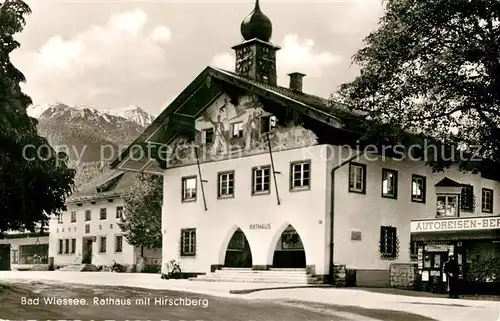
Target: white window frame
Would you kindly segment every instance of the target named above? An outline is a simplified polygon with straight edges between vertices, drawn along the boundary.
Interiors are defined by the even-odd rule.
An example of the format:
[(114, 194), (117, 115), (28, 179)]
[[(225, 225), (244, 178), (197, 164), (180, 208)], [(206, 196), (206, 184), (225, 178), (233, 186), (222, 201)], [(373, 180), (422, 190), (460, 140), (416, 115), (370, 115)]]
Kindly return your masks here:
[[(349, 191), (352, 192), (361, 193), (365, 193), (366, 191), (365, 181), (366, 175), (366, 166), (362, 164), (354, 163), (350, 163), (349, 168), (349, 175), (348, 179)], [(359, 188), (355, 185), (358, 181), (359, 180), (361, 187)], [(351, 172), (353, 177), (352, 181), (353, 185), (351, 187)], [(360, 170), (361, 174), (359, 174), (358, 170)]]
[[(268, 165), (264, 166), (262, 166), (256, 167), (252, 169), (252, 193), (253, 195), (260, 194), (266, 194), (270, 193), (271, 181), (271, 167)], [(268, 178), (267, 189), (265, 189), (265, 184), (266, 186), (265, 180), (266, 176)], [(258, 183), (258, 178), (260, 172), (261, 181), (262, 182)], [(260, 186), (260, 191), (256, 188)]]
[[(295, 162), (291, 163), (291, 171), (290, 176), (291, 174), (290, 181), (292, 190), (298, 190), (309, 189), (311, 181), (311, 161), (301, 161), (299, 162)], [(301, 176), (298, 178), (294, 177), (298, 172)], [(305, 169), (306, 165), (309, 168)], [(305, 173), (308, 173), (307, 178)], [(298, 185), (297, 183), (298, 180)]]
[(117, 206), (116, 209), (116, 213), (115, 217), (116, 219), (120, 219), (123, 218), (123, 206)]
[[(422, 203), (425, 202), (426, 194), (426, 178), (423, 176), (415, 174), (413, 174), (412, 177), (412, 184), (411, 188), (412, 192), (412, 201), (414, 202), (418, 202)], [(416, 191), (417, 193), (419, 186), (420, 188), (421, 195), (416, 195)], [(420, 186), (419, 184), (420, 181)]]
[[(202, 130), (202, 144), (210, 144), (214, 142), (214, 130), (213, 128), (210, 128)], [(211, 140), (209, 143), (207, 140), (207, 133), (210, 132), (212, 133)]]
[[(481, 209), (482, 207), (482, 212), (487, 213), (493, 213), (493, 190), (491, 189), (482, 188), (482, 202)], [(488, 201), (488, 202), (486, 201), (487, 199)]]
[(225, 172), (220, 172), (218, 175), (218, 197), (221, 198), (229, 197), (234, 196), (234, 171), (229, 171)]
[[(383, 169), (382, 170), (382, 181), (381, 185), (382, 191), (382, 197), (389, 198), (397, 199), (398, 179), (398, 172), (394, 170), (385, 168)], [(392, 193), (388, 192), (392, 189), (390, 187), (391, 181), (393, 185), (392, 188), (393, 192)], [(393, 176), (393, 180), (389, 179), (389, 178), (392, 173)], [(383, 174), (388, 174), (386, 179), (385, 175)], [(384, 183), (387, 182), (386, 186), (385, 187)]]
[[(195, 176), (191, 176), (189, 177), (183, 177), (182, 180), (182, 201), (185, 202), (196, 201), (197, 197), (197, 177)], [(188, 184), (190, 181), (194, 181), (194, 188), (187, 188)]]
[(243, 131), (244, 125), (243, 127), (243, 122), (236, 122), (231, 124), (231, 137), (234, 138), (243, 137)]
[[(445, 214), (441, 215), (437, 212), (438, 208), (437, 209), (438, 203), (436, 203), (436, 216), (437, 218), (446, 217), (459, 217), (459, 210), (460, 206), (459, 203), (460, 199), (459, 194), (437, 194), (436, 197), (436, 202), (439, 202), (439, 198), (442, 197), (446, 197), (445, 203), (444, 206), (445, 210)], [(450, 198), (454, 198), (456, 206), (454, 215), (447, 215), (447, 209), (448, 203), (452, 204), (449, 201)]]

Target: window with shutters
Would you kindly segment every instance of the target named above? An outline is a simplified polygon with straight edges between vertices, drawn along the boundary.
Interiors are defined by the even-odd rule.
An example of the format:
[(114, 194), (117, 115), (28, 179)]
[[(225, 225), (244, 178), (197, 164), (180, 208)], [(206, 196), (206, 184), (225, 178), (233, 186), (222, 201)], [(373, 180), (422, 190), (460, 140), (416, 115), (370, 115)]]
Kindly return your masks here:
[(475, 202), (473, 186), (471, 185), (464, 185), (462, 188), (460, 200), (460, 205), (461, 211), (466, 212), (474, 212), (475, 210)]
[(393, 259), (397, 257), (398, 245), (397, 235), (395, 227), (387, 226), (382, 226), (380, 236), (380, 249), (381, 257), (388, 259)]

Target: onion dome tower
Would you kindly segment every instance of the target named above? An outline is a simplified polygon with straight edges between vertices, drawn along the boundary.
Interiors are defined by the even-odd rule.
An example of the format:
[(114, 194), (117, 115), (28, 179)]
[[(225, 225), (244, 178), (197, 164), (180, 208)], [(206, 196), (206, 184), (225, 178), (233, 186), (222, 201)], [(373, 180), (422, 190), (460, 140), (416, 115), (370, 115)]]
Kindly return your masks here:
[(276, 52), (280, 47), (270, 43), (272, 32), (272, 24), (270, 19), (261, 11), (260, 7), (259, 0), (256, 0), (255, 7), (253, 11), (242, 21), (240, 29), (244, 41), (231, 49), (235, 50), (236, 58), (236, 62), (235, 69), (236, 73), (244, 77), (263, 83), (275, 86), (277, 85), (276, 66)]
[(241, 33), (244, 40), (250, 40), (255, 38), (268, 43), (271, 38), (272, 34), (272, 25), (271, 20), (260, 10), (259, 0), (257, 0), (255, 6), (254, 10), (245, 18), (241, 24)]

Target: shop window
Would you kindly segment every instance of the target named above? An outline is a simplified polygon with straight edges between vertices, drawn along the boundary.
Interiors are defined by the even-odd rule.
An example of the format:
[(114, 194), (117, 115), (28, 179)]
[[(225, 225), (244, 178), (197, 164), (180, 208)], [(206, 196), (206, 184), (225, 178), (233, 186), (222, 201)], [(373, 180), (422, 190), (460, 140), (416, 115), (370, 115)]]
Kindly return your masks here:
[(473, 186), (471, 185), (465, 185), (462, 189), (461, 193), (460, 202), (460, 207), (461, 211), (466, 212), (474, 212), (475, 208), (475, 202)]
[(366, 194), (366, 165), (362, 164), (354, 163), (350, 163), (349, 170), (349, 192), (352, 192)]
[(259, 167), (253, 168), (252, 173), (252, 194), (266, 194), (270, 192), (270, 166), (263, 166)]
[[(48, 244), (31, 244), (27, 245), (19, 245), (19, 264), (48, 264)], [(61, 248), (63, 244), (59, 239)], [(62, 247), (61, 250), (62, 253)]]
[(412, 201), (414, 202), (425, 203), (426, 197), (426, 177), (414, 174), (412, 176)]
[(417, 260), (418, 256), (418, 253), (419, 243), (415, 241), (411, 241), (410, 244), (410, 259), (413, 260)]
[(63, 254), (64, 241), (61, 239), (59, 239), (58, 242), (58, 254)]
[(182, 200), (183, 202), (196, 201), (197, 191), (197, 180), (196, 176), (192, 177), (186, 177), (182, 178)]
[(76, 239), (72, 239), (71, 242), (71, 254), (74, 254), (76, 251)]
[(395, 227), (386, 226), (382, 226), (380, 236), (380, 251), (382, 258), (391, 259), (395, 259), (397, 256), (398, 246), (398, 242), (397, 235)]
[(181, 256), (195, 256), (196, 252), (196, 229), (182, 229), (181, 232)]
[(493, 213), (493, 190), (484, 188), (482, 190), (482, 212), (489, 213)]
[(290, 185), (291, 190), (299, 190), (306, 189), (310, 188), (310, 176), (311, 164), (309, 160), (304, 162), (296, 162), (291, 164), (290, 181), (291, 187)]
[(437, 218), (444, 217), (458, 217), (458, 211), (459, 195), (446, 195), (440, 194), (442, 195), (437, 195), (437, 211), (436, 216)]
[(382, 197), (389, 198), (397, 199), (397, 196), (398, 172), (394, 170), (386, 169), (382, 169)]
[(285, 250), (291, 250), (304, 249), (302, 242), (298, 233), (294, 230), (285, 230), (282, 234), (282, 249)]
[(218, 176), (218, 197), (221, 198), (225, 198), (229, 197), (234, 196), (234, 171), (230, 171), (232, 172), (227, 172), (219, 173)]
[(68, 239), (63, 240), (65, 241), (65, 245), (64, 252), (65, 254), (69, 254), (70, 246), (70, 240)]

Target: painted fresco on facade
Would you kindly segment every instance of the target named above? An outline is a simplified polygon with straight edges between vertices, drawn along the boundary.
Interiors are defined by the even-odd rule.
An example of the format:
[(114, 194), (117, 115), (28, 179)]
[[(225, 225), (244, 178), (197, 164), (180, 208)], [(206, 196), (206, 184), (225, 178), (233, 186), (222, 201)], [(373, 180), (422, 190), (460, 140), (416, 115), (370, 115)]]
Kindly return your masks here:
[(264, 110), (262, 104), (256, 96), (241, 96), (238, 106), (233, 105), (227, 95), (223, 95), (196, 120), (196, 129), (195, 142), (190, 142), (186, 137), (178, 137), (171, 145), (171, 155), (169, 159), (169, 166), (175, 166), (196, 163), (196, 156), (201, 161), (209, 161), (240, 157), (269, 151), (269, 145), (276, 151), (317, 145), (317, 136), (311, 131), (300, 126), (290, 126), (286, 127), (276, 125), (278, 120), (271, 114)]

